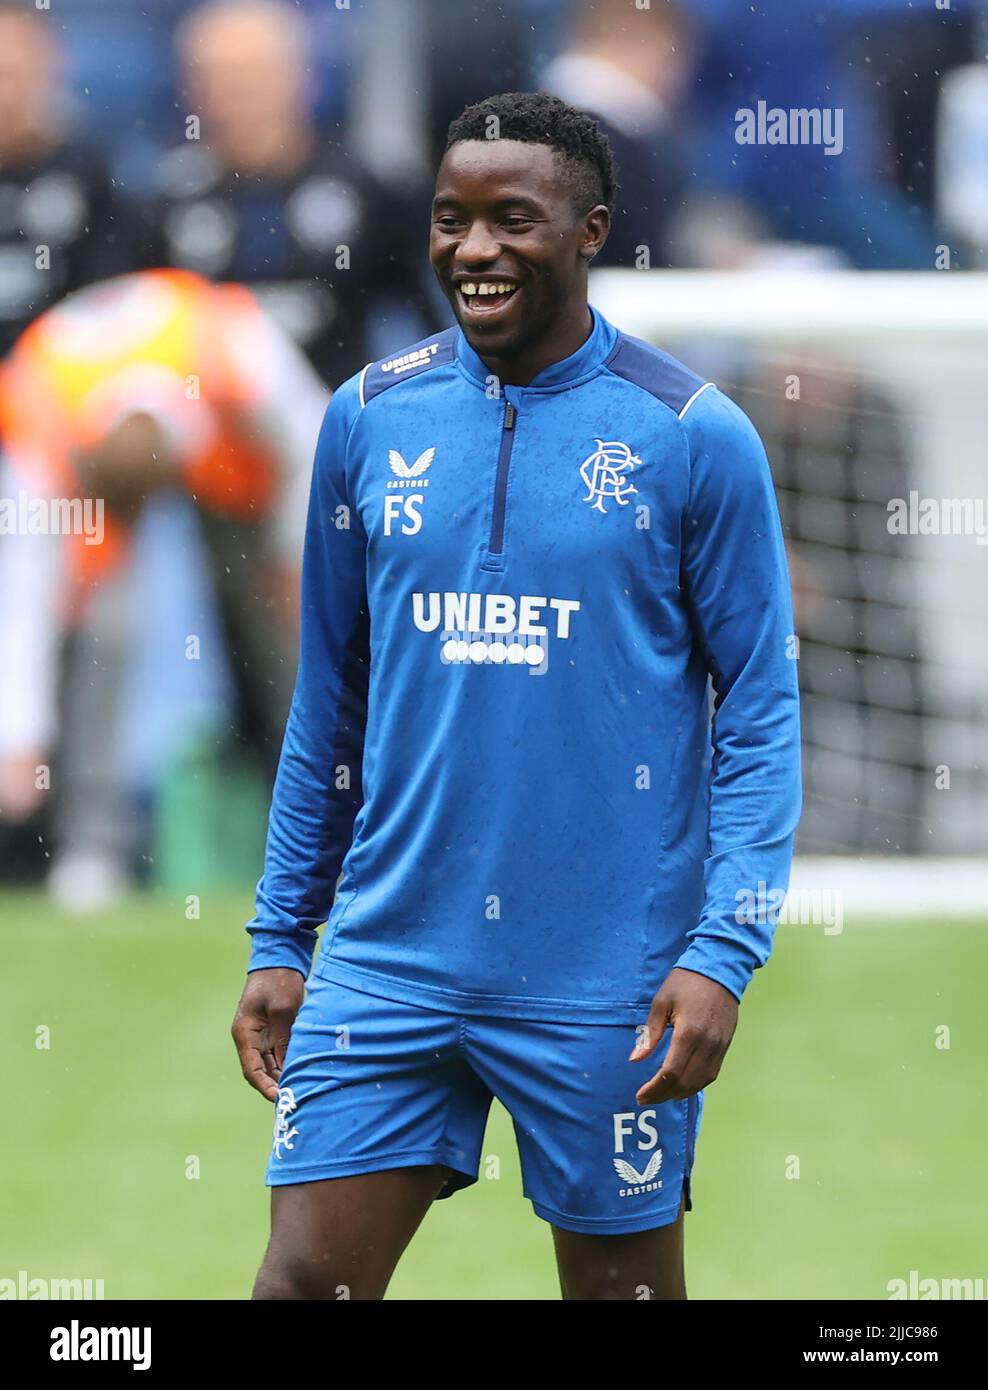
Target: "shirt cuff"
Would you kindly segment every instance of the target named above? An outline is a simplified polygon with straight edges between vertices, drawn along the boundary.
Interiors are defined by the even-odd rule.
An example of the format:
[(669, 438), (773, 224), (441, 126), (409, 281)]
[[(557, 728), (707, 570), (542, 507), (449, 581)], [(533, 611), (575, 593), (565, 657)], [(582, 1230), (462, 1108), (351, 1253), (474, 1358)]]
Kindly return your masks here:
[(261, 969), (276, 968), (294, 968), (307, 978), (311, 968), (313, 952), (317, 939), (317, 933), (306, 929), (289, 932), (248, 928), (253, 939), (246, 973)]
[(729, 942), (716, 938), (702, 937), (693, 940), (673, 968), (685, 969), (702, 975), (723, 986), (740, 1002), (743, 994), (755, 970), (761, 963), (757, 956), (741, 947), (735, 942)]

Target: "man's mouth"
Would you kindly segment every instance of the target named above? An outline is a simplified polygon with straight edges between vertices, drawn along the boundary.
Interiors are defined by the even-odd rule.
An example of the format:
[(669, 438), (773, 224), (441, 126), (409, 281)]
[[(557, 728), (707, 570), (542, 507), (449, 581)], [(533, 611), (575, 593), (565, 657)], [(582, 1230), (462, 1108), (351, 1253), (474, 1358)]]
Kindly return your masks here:
[(504, 311), (516, 294), (518, 286), (513, 283), (490, 279), (460, 280), (456, 287), (458, 303), (465, 317), (472, 320), (487, 319), (497, 316)]

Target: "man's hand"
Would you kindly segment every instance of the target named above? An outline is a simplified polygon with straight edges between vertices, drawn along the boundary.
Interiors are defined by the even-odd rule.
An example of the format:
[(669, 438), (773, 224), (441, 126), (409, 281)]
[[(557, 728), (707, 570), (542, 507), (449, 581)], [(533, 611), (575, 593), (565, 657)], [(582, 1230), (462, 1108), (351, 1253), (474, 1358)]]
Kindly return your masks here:
[(28, 819), (39, 807), (45, 794), (38, 786), (38, 769), (46, 765), (46, 759), (41, 750), (37, 749), (28, 753), (0, 756), (0, 818), (6, 818), (13, 822), (20, 822)]
[(177, 485), (182, 477), (181, 461), (174, 452), (160, 423), (150, 415), (137, 409), (125, 416), (96, 443), (74, 455), (74, 462), (82, 490), (87, 497), (103, 500), (110, 510), (124, 519), (134, 520), (149, 497), (159, 489)]
[(276, 1101), (278, 1083), (282, 1070), (291, 1027), (304, 997), (304, 978), (297, 969), (285, 967), (257, 970), (249, 974), (231, 1029), (245, 1079), (270, 1101)]
[(296, 643), (300, 624), (300, 577), (297, 567), (273, 560), (264, 563), (259, 570), (257, 578), (267, 610), (278, 631), (283, 631)]
[(717, 1076), (737, 1024), (738, 1002), (730, 992), (715, 981), (692, 971), (677, 968), (672, 970), (653, 1000), (647, 1024), (630, 1056), (629, 1061), (639, 1061), (649, 1056), (660, 1042), (667, 1025), (672, 1024), (673, 1034), (662, 1067), (635, 1095), (639, 1105), (688, 1098), (711, 1083)]

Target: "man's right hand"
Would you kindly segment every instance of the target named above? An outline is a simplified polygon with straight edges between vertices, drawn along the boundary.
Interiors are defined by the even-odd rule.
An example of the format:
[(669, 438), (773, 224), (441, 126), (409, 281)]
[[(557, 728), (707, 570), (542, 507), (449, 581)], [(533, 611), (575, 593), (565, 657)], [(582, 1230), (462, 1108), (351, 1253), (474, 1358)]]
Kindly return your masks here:
[(38, 749), (28, 753), (0, 756), (0, 818), (6, 818), (13, 822), (20, 822), (28, 819), (40, 806), (45, 793), (38, 785), (39, 770), (46, 767), (46, 756)]
[(271, 1102), (275, 1101), (291, 1028), (304, 996), (304, 978), (299, 971), (289, 967), (259, 969), (249, 974), (231, 1029), (245, 1079)]

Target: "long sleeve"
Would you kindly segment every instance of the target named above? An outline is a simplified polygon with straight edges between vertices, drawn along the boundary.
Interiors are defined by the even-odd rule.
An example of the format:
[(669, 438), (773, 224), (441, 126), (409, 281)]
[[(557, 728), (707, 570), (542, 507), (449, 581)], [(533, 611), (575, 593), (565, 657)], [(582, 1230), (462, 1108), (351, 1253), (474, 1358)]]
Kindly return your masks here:
[[(55, 535), (28, 534), (15, 530), (0, 537), (0, 757), (49, 753), (56, 738), (58, 650), (61, 630), (60, 605), (66, 593), (65, 565), (67, 538)], [(15, 508), (20, 491), (28, 492), (27, 476), (0, 459), (0, 500)], [(32, 498), (41, 495), (33, 487), (29, 493)]]
[(704, 866), (705, 900), (701, 916), (677, 965), (715, 979), (740, 999), (755, 969), (766, 962), (790, 872), (794, 836), (801, 808), (798, 678), (789, 580), (780, 521), (768, 462), (757, 434), (741, 409), (713, 388), (701, 394), (683, 419), (691, 448), (691, 486), (684, 526), (682, 584), (714, 688), (708, 851)]
[(221, 286), (222, 315), (218, 315), (212, 352), (221, 354), (231, 378), (235, 381), (252, 428), (260, 442), (269, 450), (277, 466), (278, 488), (268, 538), (273, 558), (294, 568), (298, 563), (307, 514), (313, 451), (327, 407), (329, 392), (304, 353), (275, 321), (259, 309), (252, 295), (241, 287)]
[(303, 555), (299, 667), (271, 804), (263, 874), (257, 889), (255, 918), (246, 926), (253, 939), (248, 971), (286, 965), (308, 974), (319, 926), (327, 920), (362, 798), (361, 772), (369, 665), (365, 559), (367, 539), (346, 487), (346, 448), (348, 435), (359, 406), (355, 379), (344, 384), (331, 399), (318, 439), (311, 485)]

